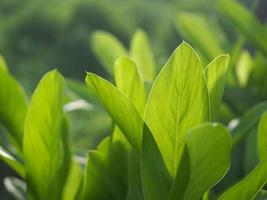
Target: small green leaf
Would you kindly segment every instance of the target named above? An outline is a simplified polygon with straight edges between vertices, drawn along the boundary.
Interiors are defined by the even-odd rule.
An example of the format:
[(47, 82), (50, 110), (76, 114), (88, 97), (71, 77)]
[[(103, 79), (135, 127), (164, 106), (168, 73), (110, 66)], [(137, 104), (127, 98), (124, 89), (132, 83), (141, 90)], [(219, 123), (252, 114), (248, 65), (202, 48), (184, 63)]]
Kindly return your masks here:
[(19, 174), (17, 175), (20, 175), (23, 179), (25, 176), (24, 166), (18, 161), (8, 152), (2, 147), (0, 145), (0, 159), (2, 160), (9, 166)]
[(151, 90), (146, 109), (145, 116), (145, 121), (152, 133), (154, 137), (163, 158), (165, 164), (171, 176), (175, 175), (180, 156), (182, 150), (181, 145), (184, 141), (186, 130), (209, 120), (209, 99), (207, 87), (202, 65), (201, 64), (199, 58), (191, 47), (187, 43), (183, 42), (174, 52), (157, 77)]
[[(222, 125), (214, 124), (205, 124), (196, 128), (189, 130), (186, 136), (185, 147), (184, 151), (185, 155), (181, 162), (182, 167), (177, 170), (176, 177), (171, 196), (171, 199), (185, 199), (183, 200), (199, 199), (221, 179), (226, 173), (230, 166), (231, 154), (231, 138), (229, 133)], [(187, 163), (186, 166), (183, 162)], [(187, 176), (183, 175), (187, 173)], [(185, 177), (182, 180), (181, 177)], [(185, 186), (186, 184), (186, 188), (184, 191)]]
[(267, 28), (257, 20), (257, 19), (252, 13), (239, 3), (237, 1), (221, 0), (219, 2), (219, 10), (223, 16), (227, 17), (228, 21), (239, 30), (239, 32), (243, 34), (246, 38), (248, 40), (253, 43), (256, 47), (260, 48), (266, 55), (267, 53)]
[(267, 164), (265, 161), (261, 161), (253, 171), (249, 173), (246, 177), (236, 184), (222, 194), (218, 199), (219, 200), (227, 200), (246, 199), (253, 199), (264, 185), (267, 181)]
[(70, 157), (67, 142), (67, 125), (63, 118), (64, 83), (63, 77), (55, 70), (46, 74), (39, 83), (32, 97), (25, 123), (24, 150), (24, 154), (26, 173), (26, 178), (28, 194), (30, 199), (37, 199), (41, 200), (54, 199), (60, 199), (68, 171), (70, 162)]
[(11, 144), (15, 145), (18, 151), (22, 151), (22, 143), (24, 123), (27, 107), (26, 95), (23, 89), (12, 75), (7, 71), (3, 68), (0, 67), (0, 88), (1, 86), (0, 94), (0, 121), (8, 131), (9, 135), (8, 134), (8, 138)]
[(155, 77), (155, 63), (153, 53), (150, 47), (149, 40), (145, 32), (141, 30), (137, 30), (134, 34), (134, 35), (131, 41), (130, 48), (130, 55), (132, 59), (136, 62), (138, 69), (139, 72), (143, 80), (149, 81), (153, 81)]
[(114, 71), (115, 81), (117, 86), (131, 101), (136, 108), (140, 115), (141, 116), (143, 116), (146, 103), (146, 93), (145, 89), (144, 84), (138, 73), (136, 64), (133, 61), (126, 57), (120, 57), (115, 63), (114, 67)]
[(209, 94), (210, 99), (211, 119), (215, 121), (219, 112), (222, 98), (224, 90), (226, 73), (229, 60), (229, 56), (227, 55), (221, 55), (216, 58), (210, 63), (207, 66), (205, 70), (206, 77), (207, 79), (207, 83)]
[(113, 66), (116, 59), (123, 55), (127, 55), (127, 52), (125, 48), (121, 42), (115, 37), (111, 34), (107, 32), (103, 31), (96, 31), (92, 34), (91, 39), (91, 46), (93, 51), (95, 55), (99, 60), (107, 72), (112, 75), (113, 73)]
[(267, 112), (265, 112), (262, 117), (259, 124), (258, 133), (258, 150), (259, 158), (262, 160), (267, 160)]
[(101, 104), (112, 117), (116, 125), (118, 125), (121, 130), (129, 142), (133, 147), (136, 151), (141, 152), (142, 131), (143, 125), (143, 121), (134, 106), (130, 101), (129, 98), (113, 85), (107, 81), (96, 75), (88, 72), (86, 79), (86, 83), (90, 90), (98, 99)]

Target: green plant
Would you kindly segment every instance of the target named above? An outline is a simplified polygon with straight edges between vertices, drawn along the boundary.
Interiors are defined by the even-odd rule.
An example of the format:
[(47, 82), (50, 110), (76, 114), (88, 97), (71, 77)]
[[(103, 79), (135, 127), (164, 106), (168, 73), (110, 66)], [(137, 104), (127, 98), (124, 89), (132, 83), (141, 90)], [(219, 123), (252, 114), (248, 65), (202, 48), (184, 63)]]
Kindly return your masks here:
[[(16, 171), (25, 182), (27, 186), (27, 192), (18, 186), (17, 179), (9, 179), (16, 189), (13, 193), (15, 197), (34, 199), (199, 199), (212, 199), (215, 195), (220, 199), (235, 199), (240, 196), (244, 199), (250, 199), (259, 194), (264, 196), (264, 191), (259, 192), (266, 182), (267, 178), (266, 149), (266, 113), (262, 118), (259, 126), (258, 137), (258, 149), (260, 162), (254, 170), (244, 179), (224, 192), (220, 195), (214, 188), (227, 173), (231, 162), (232, 140), (229, 130), (222, 125), (214, 123), (217, 119), (224, 89), (226, 73), (229, 60), (229, 55), (220, 55), (205, 67), (201, 63), (200, 59), (195, 52), (187, 43), (183, 42), (174, 52), (153, 82), (152, 88), (146, 87), (144, 79), (147, 70), (140, 70), (135, 62), (126, 56), (119, 57), (114, 64), (114, 78), (116, 86), (94, 74), (88, 73), (86, 79), (86, 83), (89, 89), (88, 100), (100, 102), (113, 120), (113, 131), (111, 135), (104, 138), (95, 150), (89, 150), (86, 166), (83, 173), (83, 164), (75, 158), (68, 139), (68, 127), (67, 112), (63, 110), (68, 92), (64, 79), (56, 70), (48, 72), (39, 83), (28, 105), (23, 90), (8, 71), (5, 62), (1, 59), (0, 70), (2, 79), (7, 86), (0, 94), (2, 105), (23, 103), (24, 107), (12, 107), (4, 106), (0, 113), (7, 113), (1, 122), (10, 134), (10, 138), (16, 138), (15, 151), (8, 145), (0, 150), (0, 158)], [(18, 136), (13, 134), (12, 126), (20, 125), (25, 129)], [(12, 111), (14, 115), (23, 111), (23, 121), (9, 117)], [(83, 94), (83, 89), (75, 87), (76, 92)], [(9, 88), (21, 88), (12, 90), (12, 94), (7, 93)], [(8, 138), (12, 146), (13, 139)], [(20, 98), (12, 98), (19, 95)]]

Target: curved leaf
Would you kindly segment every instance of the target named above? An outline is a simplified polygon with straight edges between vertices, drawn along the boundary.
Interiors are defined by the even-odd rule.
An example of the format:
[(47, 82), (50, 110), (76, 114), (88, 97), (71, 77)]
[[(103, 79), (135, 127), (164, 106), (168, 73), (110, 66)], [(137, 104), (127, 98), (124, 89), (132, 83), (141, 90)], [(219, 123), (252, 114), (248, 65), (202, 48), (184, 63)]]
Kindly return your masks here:
[(261, 161), (253, 171), (249, 173), (246, 177), (236, 184), (222, 194), (218, 199), (219, 200), (226, 200), (245, 199), (253, 199), (264, 185), (267, 181), (267, 163), (262, 161)]
[(209, 120), (209, 100), (207, 88), (202, 66), (198, 57), (192, 48), (187, 43), (183, 42), (174, 52), (157, 77), (151, 90), (145, 113), (145, 121), (152, 133), (158, 146), (169, 173), (173, 176), (175, 176), (177, 166), (180, 156), (182, 150), (181, 146), (184, 141), (186, 130)]
[(22, 143), (24, 123), (25, 118), (27, 109), (27, 104), (26, 97), (25, 93), (23, 89), (12, 75), (5, 69), (0, 67), (0, 88), (1, 86), (0, 95), (0, 121), (8, 131), (9, 135), (8, 136), (10, 143), (14, 144), (16, 148), (20, 151), (22, 150)]
[[(185, 147), (184, 151), (185, 155), (183, 155), (184, 159), (180, 162), (183, 167), (179, 167), (177, 172), (170, 199), (185, 199), (183, 200), (199, 199), (221, 179), (226, 173), (230, 166), (231, 156), (231, 138), (229, 133), (222, 125), (214, 124), (205, 124), (196, 128), (189, 130), (186, 136)], [(184, 162), (188, 164), (186, 166)], [(187, 173), (187, 176), (183, 175)], [(181, 177), (185, 177), (182, 180)]]
[(60, 199), (61, 197), (63, 188), (69, 168), (70, 160), (69, 150), (67, 144), (67, 125), (63, 118), (64, 83), (63, 77), (55, 70), (46, 74), (39, 83), (32, 97), (31, 103), (27, 115), (25, 125), (24, 148), (24, 154), (26, 173), (27, 188), (30, 199), (38, 199), (42, 200), (51, 199)]
[(115, 62), (114, 69), (114, 73), (115, 81), (117, 86), (131, 101), (136, 108), (140, 115), (141, 116), (143, 116), (146, 103), (146, 93), (143, 81), (141, 79), (137, 70), (137, 66), (136, 65), (133, 61), (126, 57), (121, 57)]
[(267, 160), (267, 112), (265, 112), (262, 117), (259, 124), (258, 137), (258, 150), (259, 158), (262, 160)]
[(227, 55), (221, 55), (216, 58), (210, 63), (206, 66), (205, 72), (207, 80), (207, 84), (209, 93), (210, 101), (211, 119), (215, 121), (219, 112), (222, 98), (224, 90), (226, 73), (229, 60), (229, 56)]
[(118, 125), (121, 130), (129, 142), (133, 147), (136, 151), (141, 152), (142, 131), (143, 125), (143, 121), (138, 112), (125, 94), (124, 94), (117, 88), (113, 85), (107, 81), (96, 75), (88, 72), (86, 79), (86, 83), (89, 88), (94, 95), (97, 98), (113, 119), (116, 125)]

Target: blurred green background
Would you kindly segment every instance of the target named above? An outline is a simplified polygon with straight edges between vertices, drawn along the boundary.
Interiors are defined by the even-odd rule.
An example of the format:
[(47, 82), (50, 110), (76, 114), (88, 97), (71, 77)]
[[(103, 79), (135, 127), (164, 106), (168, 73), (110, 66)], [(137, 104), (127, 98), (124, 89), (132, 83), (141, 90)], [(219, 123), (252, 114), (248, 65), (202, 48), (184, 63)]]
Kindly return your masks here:
[[(219, 39), (222, 41), (223, 53), (231, 53), (233, 44), (237, 42), (240, 36), (226, 18), (219, 14), (217, 7), (217, 0), (24, 0), (0, 0), (0, 52), (6, 60), (12, 73), (21, 83), (30, 97), (36, 85), (44, 73), (53, 68), (57, 68), (65, 77), (83, 81), (85, 77), (85, 71), (94, 72), (109, 79), (108, 74), (94, 54), (90, 45), (90, 38), (92, 33), (97, 30), (103, 30), (111, 33), (115, 36), (128, 48), (132, 37), (135, 31), (141, 28), (148, 34), (158, 70), (161, 68), (174, 49), (183, 40), (187, 40), (195, 49), (202, 49), (194, 40), (193, 35), (186, 37), (186, 23), (178, 27), (182, 22), (176, 19), (178, 14), (191, 13), (209, 20), (209, 29), (216, 31), (223, 30), (223, 34), (217, 34), (218, 38), (225, 38), (227, 34), (227, 39)], [(72, 122), (71, 127), (71, 134), (77, 152), (83, 152), (84, 149), (93, 148), (108, 131), (111, 126), (110, 119), (105, 115), (96, 112), (74, 111), (69, 116)], [(254, 13), (260, 23), (265, 23), (267, 15), (267, 1), (263, 0), (240, 0), (239, 2)], [(256, 96), (255, 101), (247, 99), (245, 103), (236, 108), (235, 114), (242, 115), (247, 107), (251, 107), (257, 102), (266, 98), (265, 94)], [(0, 176), (13, 175), (1, 162), (0, 171)], [(203, 52), (199, 51), (208, 62), (216, 51), (205, 54), (205, 48)], [(230, 89), (227, 94), (236, 96), (242, 98), (242, 91), (238, 93)], [(6, 192), (1, 186), (0, 199), (8, 199)], [(245, 44), (245, 48), (253, 54), (255, 50), (253, 45)], [(198, 23), (202, 21), (195, 20), (195, 33), (198, 34)], [(210, 39), (207, 34), (205, 43), (209, 45)], [(0, 177), (2, 183), (4, 177)]]

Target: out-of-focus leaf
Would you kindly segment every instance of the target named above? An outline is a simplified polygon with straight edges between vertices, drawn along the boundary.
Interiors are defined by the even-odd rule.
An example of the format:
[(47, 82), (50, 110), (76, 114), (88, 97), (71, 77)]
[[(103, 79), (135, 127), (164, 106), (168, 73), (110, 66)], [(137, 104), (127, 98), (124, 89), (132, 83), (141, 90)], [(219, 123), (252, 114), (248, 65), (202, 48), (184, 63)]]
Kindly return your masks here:
[[(179, 12), (181, 13), (177, 14), (176, 21), (176, 25), (177, 29), (182, 36), (186, 39), (192, 42), (198, 48), (203, 52), (205, 57), (209, 60), (210, 60), (222, 53), (224, 53), (223, 44), (227, 42), (224, 36), (222, 31), (216, 24), (211, 22), (207, 16), (198, 14), (194, 14), (183, 12)], [(207, 39), (208, 37), (208, 41), (207, 43)]]
[(0, 121), (8, 131), (8, 138), (11, 144), (15, 145), (18, 151), (22, 151), (22, 146), (23, 130), (25, 117), (27, 109), (27, 105), (26, 96), (23, 89), (12, 75), (4, 68), (0, 68), (0, 88), (1, 86), (0, 95)]
[(246, 136), (250, 129), (256, 126), (257, 123), (264, 112), (267, 111), (267, 102), (263, 102), (259, 103), (247, 111), (241, 119), (237, 126), (231, 131), (233, 136), (233, 146), (235, 145)]
[(254, 170), (249, 173), (246, 177), (226, 191), (217, 199), (222, 200), (226, 200), (245, 199), (253, 199), (264, 185), (267, 181), (267, 163), (263, 161), (261, 161)]
[(267, 191), (265, 190), (261, 190), (257, 195), (255, 199), (256, 200), (267, 200)]
[(143, 80), (149, 81), (153, 81), (155, 77), (155, 63), (153, 53), (150, 47), (149, 40), (145, 32), (141, 30), (137, 30), (134, 35), (131, 42), (130, 47), (130, 55), (132, 59), (136, 62), (138, 69), (139, 72)]
[(263, 27), (265, 26), (261, 24), (260, 23), (252, 13), (243, 6), (236, 1), (220, 0), (219, 3), (219, 10), (223, 16), (227, 17), (229, 22), (233, 24), (246, 38), (248, 40), (252, 43), (257, 47), (261, 49), (266, 55), (267, 53), (267, 28)]
[(144, 84), (138, 73), (136, 64), (131, 60), (126, 57), (120, 57), (115, 63), (114, 67), (114, 71), (115, 81), (117, 86), (131, 101), (136, 108), (140, 115), (141, 116), (143, 116), (146, 103), (146, 92), (144, 86)]
[(175, 175), (180, 156), (182, 150), (181, 145), (184, 141), (186, 130), (209, 120), (209, 99), (208, 92), (202, 66), (198, 57), (192, 48), (187, 43), (183, 42), (174, 52), (156, 79), (152, 88), (148, 101), (145, 114), (145, 121), (152, 133), (169, 173), (173, 176)]
[(0, 159), (2, 160), (9, 166), (19, 174), (17, 175), (20, 175), (23, 179), (25, 176), (24, 166), (11, 155), (6, 150), (0, 146)]
[(136, 151), (140, 152), (141, 150), (142, 133), (143, 125), (143, 121), (138, 112), (125, 94), (124, 94), (117, 88), (113, 85), (107, 81), (96, 75), (88, 72), (86, 79), (87, 85), (91, 91), (98, 99), (103, 106), (112, 117), (116, 125), (118, 125), (121, 130), (127, 139)]
[(26, 190), (26, 183), (19, 179), (14, 177), (6, 177), (4, 180), (4, 184), (7, 191), (13, 195), (16, 199), (17, 200), (25, 200), (27, 199)]
[(167, 199), (170, 189), (172, 181), (171, 177), (165, 165), (159, 149), (157, 144), (150, 131), (145, 125), (144, 127), (143, 136), (143, 140), (141, 156), (141, 173), (144, 192), (144, 199), (149, 200), (163, 200)]
[(222, 98), (224, 90), (225, 84), (225, 80), (227, 68), (229, 61), (229, 56), (227, 55), (221, 55), (213, 60), (210, 64), (208, 64), (205, 70), (205, 72), (207, 80), (208, 91), (209, 91), (210, 103), (211, 119), (215, 121), (219, 112)]
[(267, 160), (267, 112), (265, 112), (262, 117), (259, 124), (258, 137), (258, 150), (259, 158), (262, 160)]
[(78, 110), (83, 110), (90, 111), (94, 109), (94, 106), (91, 104), (82, 99), (78, 100), (72, 101), (64, 105), (64, 111), (66, 112), (70, 112)]
[(245, 87), (247, 86), (251, 71), (252, 71), (253, 63), (253, 61), (251, 56), (248, 51), (243, 51), (241, 54), (236, 66), (236, 72), (237, 78), (241, 87)]
[(26, 174), (27, 190), (30, 199), (38, 199), (42, 200), (51, 199), (60, 199), (63, 191), (63, 188), (69, 168), (70, 160), (69, 150), (67, 142), (67, 124), (63, 117), (64, 84), (64, 79), (55, 69), (44, 76), (38, 85), (32, 97), (25, 123), (24, 149), (24, 154)]
[[(230, 135), (226, 129), (222, 126), (217, 124), (205, 124), (193, 129), (192, 129), (187, 133), (186, 137), (184, 153), (181, 163), (182, 167), (178, 167), (175, 181), (172, 189), (171, 198), (169, 199), (185, 199), (183, 200), (199, 199), (222, 178), (230, 167), (231, 153), (231, 139)], [(189, 175), (185, 176), (186, 172)], [(180, 177), (184, 177), (183, 179)]]
[(83, 178), (82, 168), (81, 167), (77, 162), (73, 161), (72, 162), (70, 169), (69, 174), (64, 187), (63, 196), (62, 200), (74, 200), (78, 194), (78, 193), (80, 189)]
[(125, 48), (121, 42), (115, 37), (111, 34), (107, 32), (101, 31), (96, 31), (92, 34), (91, 39), (91, 46), (94, 53), (108, 73), (112, 75), (113, 73), (113, 65), (116, 59), (123, 55), (127, 55), (127, 52)]
[(257, 125), (254, 126), (254, 127), (250, 129), (246, 136), (244, 143), (244, 148), (243, 153), (244, 151), (244, 156), (242, 165), (243, 173), (248, 173), (256, 167), (259, 161), (259, 159), (257, 149)]
[(69, 90), (75, 95), (77, 99), (81, 99), (81, 98), (85, 100), (90, 103), (95, 103), (96, 101), (96, 100), (90, 92), (84, 83), (81, 83), (80, 81), (69, 79), (66, 80), (66, 85)]
[(8, 71), (8, 68), (6, 63), (2, 55), (0, 53), (0, 66), (1, 70), (6, 71)]

